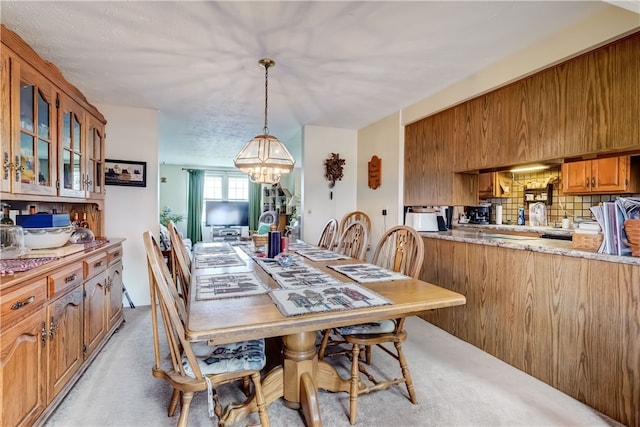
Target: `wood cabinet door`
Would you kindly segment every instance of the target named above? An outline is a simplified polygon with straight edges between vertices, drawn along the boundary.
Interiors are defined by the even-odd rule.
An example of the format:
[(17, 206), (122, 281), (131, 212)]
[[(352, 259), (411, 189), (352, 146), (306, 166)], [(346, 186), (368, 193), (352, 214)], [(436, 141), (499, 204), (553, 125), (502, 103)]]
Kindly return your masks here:
[(108, 286), (109, 294), (108, 292), (109, 304), (107, 309), (108, 327), (109, 331), (119, 319), (122, 314), (123, 306), (122, 299), (123, 293), (122, 266), (122, 262), (119, 261), (109, 267), (107, 271), (108, 279)]
[(33, 425), (38, 416), (42, 413), (46, 405), (46, 369), (45, 352), (46, 338), (43, 343), (42, 331), (45, 325), (46, 308), (42, 307), (41, 309), (27, 317), (10, 328), (2, 331), (0, 335), (0, 383), (2, 395), (2, 425), (9, 426), (28, 426)]
[(561, 173), (562, 171), (562, 178), (563, 192), (566, 194), (583, 194), (591, 192), (591, 161), (577, 161), (579, 162), (566, 163), (562, 164)]
[(591, 192), (604, 193), (626, 192), (629, 180), (630, 172), (630, 159), (627, 155), (622, 157), (604, 158), (591, 161), (592, 185)]
[(493, 197), (495, 193), (494, 194), (495, 177), (495, 173), (491, 172), (492, 173), (482, 173), (478, 175), (478, 189), (479, 197)]
[(77, 288), (51, 303), (48, 308), (47, 327), (49, 332), (48, 353), (48, 370), (49, 378), (48, 383), (47, 404), (53, 399), (80, 368), (84, 360), (82, 351), (83, 341), (83, 286), (78, 286)]
[(106, 273), (103, 272), (85, 282), (84, 287), (85, 291), (84, 312), (84, 333), (85, 359), (96, 349), (107, 332), (106, 299)]
[(59, 164), (59, 195), (61, 196), (85, 198), (87, 194), (86, 177), (86, 145), (85, 147), (86, 134), (84, 130), (85, 126), (85, 111), (81, 106), (69, 97), (59, 94), (60, 107), (59, 110), (59, 136), (58, 140)]
[(56, 196), (56, 162), (57, 124), (55, 112), (55, 106), (57, 93), (54, 86), (32, 67), (12, 57), (10, 60), (11, 78), (10, 96), (11, 102), (11, 147), (13, 151), (11, 157), (14, 167), (11, 192), (15, 193), (37, 195)]

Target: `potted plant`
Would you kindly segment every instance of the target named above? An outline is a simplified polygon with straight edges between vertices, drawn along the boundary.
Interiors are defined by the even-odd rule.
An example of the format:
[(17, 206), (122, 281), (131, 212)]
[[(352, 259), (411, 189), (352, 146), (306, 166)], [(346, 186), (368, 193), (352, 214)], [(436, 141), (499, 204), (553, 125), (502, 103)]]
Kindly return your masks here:
[(164, 226), (166, 227), (169, 221), (173, 221), (175, 225), (176, 224), (184, 220), (184, 216), (180, 214), (173, 214), (170, 208), (165, 206), (162, 210), (160, 214), (160, 223)]

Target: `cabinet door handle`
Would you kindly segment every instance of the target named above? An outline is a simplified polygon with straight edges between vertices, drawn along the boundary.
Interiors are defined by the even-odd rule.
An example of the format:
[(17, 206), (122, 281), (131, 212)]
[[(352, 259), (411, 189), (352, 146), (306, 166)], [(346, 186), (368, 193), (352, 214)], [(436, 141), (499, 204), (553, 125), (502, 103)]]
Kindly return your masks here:
[(77, 274), (74, 273), (74, 274), (65, 278), (65, 283), (69, 283), (75, 281), (77, 278)]
[(42, 348), (46, 347), (47, 338), (49, 335), (49, 333), (46, 328), (46, 322), (42, 321), (41, 338)]
[(591, 179), (591, 183), (592, 187), (596, 187), (596, 182), (595, 177), (592, 177)]
[(101, 267), (104, 263), (104, 261), (101, 261), (94, 263), (94, 268)]
[(35, 297), (36, 296), (32, 295), (27, 298), (27, 299), (23, 301), (19, 301), (15, 303), (11, 306), (11, 310), (17, 310), (35, 301)]
[(588, 187), (586, 188), (590, 187), (590, 182), (589, 178), (586, 178), (585, 187)]

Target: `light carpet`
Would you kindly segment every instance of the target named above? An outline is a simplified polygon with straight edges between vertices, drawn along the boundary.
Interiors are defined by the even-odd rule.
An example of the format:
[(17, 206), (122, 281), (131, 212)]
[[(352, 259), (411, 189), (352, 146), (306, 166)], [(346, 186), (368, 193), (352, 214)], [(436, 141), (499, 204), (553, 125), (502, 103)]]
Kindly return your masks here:
[[(417, 393), (418, 405), (410, 404), (404, 385), (358, 397), (357, 426), (613, 426), (619, 425), (591, 408), (417, 317), (407, 320), (409, 338), (404, 346)], [(151, 376), (153, 360), (150, 307), (125, 308), (126, 323), (112, 338), (48, 420), (45, 426), (176, 426), (179, 410), (174, 417), (167, 417), (167, 407), (171, 392), (166, 382)], [(324, 426), (348, 426), (349, 394), (320, 391), (318, 395)], [(280, 400), (270, 405), (268, 409), (272, 426), (305, 426), (300, 413), (284, 406)], [(188, 425), (195, 427), (217, 425), (217, 420), (207, 417), (206, 393), (197, 393), (193, 400)], [(373, 351), (374, 365), (395, 376), (399, 376), (399, 368), (396, 362), (380, 351)], [(231, 400), (239, 398), (238, 388), (232, 384), (220, 389), (221, 398), (232, 395)], [(344, 377), (348, 376), (348, 361), (343, 357), (335, 357), (333, 362)], [(253, 414), (237, 425), (258, 424), (257, 416)]]

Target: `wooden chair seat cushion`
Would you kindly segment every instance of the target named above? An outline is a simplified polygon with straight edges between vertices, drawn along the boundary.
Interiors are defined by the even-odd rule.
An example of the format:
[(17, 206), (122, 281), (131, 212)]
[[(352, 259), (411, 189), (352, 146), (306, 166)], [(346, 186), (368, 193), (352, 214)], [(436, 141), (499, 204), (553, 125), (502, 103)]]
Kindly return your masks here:
[[(214, 346), (208, 346), (207, 343), (193, 343), (192, 348), (194, 353), (197, 358), (200, 369), (203, 375), (208, 375), (251, 370), (259, 371), (266, 365), (265, 344), (264, 339), (259, 339)], [(185, 357), (182, 362), (186, 374), (191, 377), (195, 377), (191, 368)]]
[(385, 320), (366, 323), (336, 328), (337, 332), (342, 336), (351, 335), (376, 334), (386, 333), (390, 333), (394, 332), (396, 325), (396, 321), (389, 319)]

